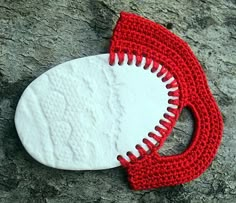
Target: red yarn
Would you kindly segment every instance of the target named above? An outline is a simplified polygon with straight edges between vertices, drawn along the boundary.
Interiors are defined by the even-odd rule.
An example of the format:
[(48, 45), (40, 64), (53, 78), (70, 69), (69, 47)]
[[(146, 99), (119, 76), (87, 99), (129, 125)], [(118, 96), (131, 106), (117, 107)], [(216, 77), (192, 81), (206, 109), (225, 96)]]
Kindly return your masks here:
[[(203, 173), (209, 166), (214, 158), (222, 138), (223, 123), (221, 114), (208, 86), (205, 75), (201, 66), (188, 45), (188, 44), (162, 26), (134, 14), (122, 12), (115, 28), (111, 42), (110, 51), (110, 64), (114, 63), (116, 52), (121, 64), (124, 59), (124, 53), (128, 55), (129, 61), (132, 61), (132, 57), (135, 56), (138, 64), (141, 61), (143, 56), (147, 58), (146, 63), (153, 61), (157, 64), (161, 64), (164, 68), (160, 74), (164, 74), (166, 69), (170, 74), (163, 80), (167, 80), (172, 75), (176, 80), (166, 86), (167, 88), (178, 87), (178, 92), (168, 93), (171, 95), (179, 95), (179, 99), (170, 101), (170, 103), (178, 104), (178, 109), (168, 108), (168, 111), (173, 113), (176, 116), (171, 118), (166, 115), (164, 116), (171, 120), (172, 125), (170, 126), (164, 121), (161, 123), (168, 128), (166, 129), (161, 128), (157, 129), (162, 135), (161, 140), (158, 136), (158, 146), (152, 144), (148, 139), (143, 140), (151, 150), (148, 154), (141, 146), (137, 145), (136, 148), (140, 153), (140, 157), (135, 157), (131, 152), (127, 154), (130, 158), (130, 161), (125, 160), (121, 155), (117, 158), (127, 170), (131, 187), (136, 190), (155, 188), (165, 186), (171, 186), (184, 183), (193, 180)], [(195, 118), (195, 129), (192, 141), (189, 147), (182, 154), (170, 156), (160, 156), (157, 150), (161, 147), (173, 128), (177, 120), (180, 113), (184, 107), (188, 107), (192, 111)], [(155, 138), (155, 134), (149, 133), (149, 136)]]

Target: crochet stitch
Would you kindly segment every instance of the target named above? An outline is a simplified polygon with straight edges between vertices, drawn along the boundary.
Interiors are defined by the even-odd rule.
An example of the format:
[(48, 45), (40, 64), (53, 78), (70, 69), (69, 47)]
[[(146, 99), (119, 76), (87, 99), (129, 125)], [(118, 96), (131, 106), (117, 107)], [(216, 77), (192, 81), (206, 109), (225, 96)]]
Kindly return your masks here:
[[(164, 74), (163, 81), (167, 80), (172, 76), (176, 79), (166, 87), (169, 88), (178, 87), (178, 91), (173, 91), (170, 95), (179, 97), (178, 99), (168, 101), (172, 104), (177, 105), (177, 108), (168, 108), (167, 111), (171, 114), (165, 114), (164, 119), (160, 121), (161, 125), (157, 125), (155, 129), (162, 135), (158, 137), (153, 133), (149, 133), (149, 136), (157, 140), (158, 145), (154, 145), (147, 138), (144, 141), (150, 149), (148, 153), (140, 146), (135, 146), (141, 155), (137, 157), (131, 152), (126, 153), (130, 160), (126, 160), (123, 156), (118, 156), (121, 165), (126, 168), (131, 186), (135, 190), (149, 189), (186, 183), (200, 176), (209, 166), (213, 160), (216, 154), (222, 138), (223, 124), (222, 117), (218, 107), (208, 86), (206, 77), (200, 64), (194, 55), (187, 43), (162, 26), (140, 16), (133, 14), (122, 12), (114, 31), (110, 47), (110, 64), (115, 63), (115, 56), (117, 55), (119, 59), (119, 64), (123, 62), (126, 53), (130, 62), (136, 56), (136, 63), (142, 62), (142, 58), (146, 58), (146, 68), (152, 60), (156, 65), (152, 71), (155, 72), (159, 64), (163, 67), (157, 74), (158, 78)], [(192, 112), (195, 119), (195, 129), (192, 141), (188, 148), (181, 154), (169, 156), (162, 156), (158, 154), (158, 151), (170, 134), (183, 108), (188, 107)]]

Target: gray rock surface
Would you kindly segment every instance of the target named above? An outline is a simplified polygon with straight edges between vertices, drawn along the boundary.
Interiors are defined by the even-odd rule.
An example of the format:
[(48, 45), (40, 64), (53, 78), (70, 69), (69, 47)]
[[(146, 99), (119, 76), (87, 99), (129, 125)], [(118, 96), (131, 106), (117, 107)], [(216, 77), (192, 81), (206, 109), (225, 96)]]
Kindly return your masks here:
[[(100, 202), (104, 203), (111, 202), (129, 203), (138, 202), (162, 202), (166, 203), (173, 202), (190, 202), (194, 203), (205, 202), (236, 202), (236, 72), (236, 0), (205, 0), (197, 1), (191, 0), (177, 1), (171, 0), (167, 1), (159, 0), (123, 0), (119, 1), (105, 0), (18, 0), (0, 0), (0, 202), (7, 202), (11, 203), (18, 202), (48, 202), (52, 203), (69, 202)], [(173, 187), (136, 192), (129, 189), (125, 171), (121, 168), (99, 171), (85, 171), (79, 172), (58, 170), (46, 167), (33, 160), (26, 152), (21, 144), (15, 129), (13, 120), (15, 110), (19, 97), (30, 82), (46, 70), (60, 63), (79, 57), (98, 54), (107, 52), (112, 31), (121, 10), (137, 13), (166, 26), (189, 43), (205, 70), (212, 91), (221, 109), (225, 124), (223, 141), (215, 160), (207, 171), (199, 178), (189, 183)], [(181, 153), (188, 144), (192, 133), (192, 123), (191, 114), (185, 109), (172, 135), (162, 150), (162, 154), (170, 154)]]

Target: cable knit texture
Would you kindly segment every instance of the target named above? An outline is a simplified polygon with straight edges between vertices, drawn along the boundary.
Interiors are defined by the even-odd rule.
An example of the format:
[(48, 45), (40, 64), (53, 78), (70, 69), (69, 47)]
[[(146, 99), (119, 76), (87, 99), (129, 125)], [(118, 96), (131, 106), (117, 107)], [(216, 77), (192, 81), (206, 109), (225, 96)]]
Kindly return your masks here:
[[(198, 177), (208, 168), (215, 156), (222, 137), (223, 123), (221, 114), (208, 86), (205, 74), (200, 64), (194, 55), (187, 43), (162, 26), (142, 17), (133, 14), (122, 12), (115, 28), (111, 42), (110, 51), (110, 64), (114, 63), (116, 53), (119, 57), (119, 61), (123, 61), (123, 55), (126, 54), (131, 57), (135, 55), (137, 59), (144, 57), (154, 61), (158, 64), (160, 64), (173, 75), (178, 84), (179, 92), (178, 109), (168, 109), (175, 115), (172, 119), (172, 126), (165, 129), (160, 129), (162, 136), (159, 145), (149, 145), (150, 151), (145, 153), (141, 148), (137, 148), (140, 153), (140, 157), (131, 156), (131, 162), (119, 157), (120, 162), (126, 169), (131, 187), (136, 190), (151, 189), (166, 186), (171, 186), (186, 183)], [(183, 108), (188, 107), (192, 112), (195, 119), (195, 129), (191, 143), (185, 151), (181, 154), (169, 156), (163, 156), (159, 155), (158, 151), (169, 135)]]

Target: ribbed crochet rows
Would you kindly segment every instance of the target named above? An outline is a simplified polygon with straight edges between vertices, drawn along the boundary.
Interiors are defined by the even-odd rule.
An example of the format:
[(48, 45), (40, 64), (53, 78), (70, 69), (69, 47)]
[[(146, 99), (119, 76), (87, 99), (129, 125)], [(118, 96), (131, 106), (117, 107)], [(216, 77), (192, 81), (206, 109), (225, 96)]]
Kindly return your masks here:
[[(163, 68), (163, 73), (168, 71), (176, 79), (170, 86), (177, 86), (176, 81), (178, 84), (179, 96), (177, 109), (167, 109), (175, 115), (172, 119), (172, 126), (166, 129), (160, 128), (157, 129), (162, 136), (157, 146), (147, 142), (150, 152), (148, 153), (138, 146), (137, 147), (140, 153), (140, 157), (135, 157), (131, 152), (128, 155), (132, 161), (128, 161), (119, 155), (118, 159), (127, 170), (131, 187), (136, 190), (147, 189), (180, 184), (190, 181), (202, 174), (208, 167), (214, 158), (221, 141), (223, 126), (222, 117), (217, 105), (209, 89), (205, 75), (197, 59), (189, 47), (188, 44), (162, 26), (134, 14), (122, 12), (115, 28), (111, 42), (110, 51), (110, 64), (114, 63), (115, 58), (115, 54), (118, 54), (120, 64), (126, 53), (132, 61), (132, 56), (141, 61), (144, 56), (147, 61), (153, 61), (157, 64), (161, 64)], [(184, 107), (188, 107), (193, 113), (195, 120), (195, 129), (192, 141), (190, 145), (183, 154), (168, 156), (160, 156), (157, 151), (161, 147), (171, 131), (181, 112)]]

